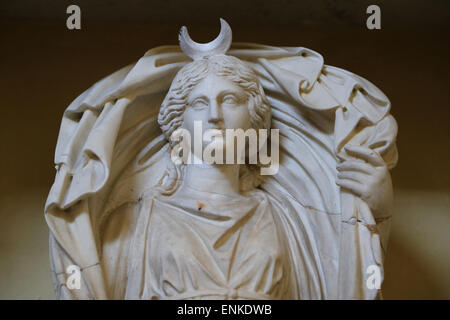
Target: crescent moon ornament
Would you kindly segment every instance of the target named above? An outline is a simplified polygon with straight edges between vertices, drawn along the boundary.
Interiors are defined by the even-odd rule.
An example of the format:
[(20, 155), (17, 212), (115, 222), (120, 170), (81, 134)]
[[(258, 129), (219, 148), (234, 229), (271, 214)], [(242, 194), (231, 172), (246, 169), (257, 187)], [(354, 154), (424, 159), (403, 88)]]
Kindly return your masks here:
[(198, 43), (192, 40), (187, 30), (186, 25), (182, 27), (179, 34), (179, 40), (180, 46), (183, 52), (188, 56), (194, 60), (200, 59), (206, 56), (209, 56), (221, 54), (225, 54), (228, 50), (231, 44), (232, 40), (232, 33), (231, 29), (229, 25), (224, 19), (220, 18), (221, 28), (219, 35), (212, 41), (207, 43)]

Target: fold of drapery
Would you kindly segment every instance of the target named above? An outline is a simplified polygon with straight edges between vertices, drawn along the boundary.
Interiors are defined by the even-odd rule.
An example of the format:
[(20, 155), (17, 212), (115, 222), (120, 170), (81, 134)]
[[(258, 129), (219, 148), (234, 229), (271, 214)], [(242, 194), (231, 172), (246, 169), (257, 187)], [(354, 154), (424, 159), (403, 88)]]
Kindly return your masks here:
[[(370, 209), (364, 207), (362, 200), (339, 190), (335, 183), (335, 166), (338, 156), (343, 156), (342, 147), (351, 142), (371, 147), (382, 155), (390, 168), (396, 164), (395, 138), (396, 134), (395, 120), (389, 115), (390, 103), (381, 91), (368, 81), (345, 70), (324, 65), (322, 56), (311, 50), (300, 47), (276, 47), (261, 45), (236, 43), (227, 53), (246, 61), (257, 73), (272, 107), (272, 127), (280, 129), (281, 160), (279, 174), (269, 178), (265, 190), (270, 193), (279, 192), (285, 197), (296, 199), (302, 206), (323, 212), (343, 215), (338, 238), (341, 243), (340, 272), (341, 285), (329, 289), (328, 297), (353, 298), (372, 298), (373, 294), (360, 287), (365, 270), (359, 269), (360, 264), (356, 257), (362, 254), (368, 256), (381, 250), (365, 245), (374, 242), (371, 235), (384, 233), (366, 226), (377, 226), (375, 221), (362, 221), (348, 227), (356, 208), (371, 218)], [(101, 248), (97, 229), (105, 213), (113, 209), (108, 193), (120, 180), (123, 171), (135, 163), (136, 158), (146, 149), (144, 164), (149, 164), (164, 144), (156, 119), (160, 104), (178, 70), (190, 61), (176, 45), (150, 49), (136, 64), (123, 68), (95, 84), (71, 103), (64, 113), (55, 154), (55, 162), (58, 170), (46, 204), (46, 218), (55, 240), (74, 263), (87, 270), (97, 270), (94, 276), (85, 275), (92, 288), (88, 289), (91, 297), (108, 298), (101, 274)], [(362, 237), (364, 244), (345, 252), (349, 244), (358, 242)], [(379, 264), (379, 253), (363, 264)], [(358, 280), (346, 289), (345, 284), (353, 281)], [(356, 237), (363, 231), (364, 236)], [(363, 119), (364, 127), (359, 127)], [(59, 273), (65, 270), (54, 270)]]

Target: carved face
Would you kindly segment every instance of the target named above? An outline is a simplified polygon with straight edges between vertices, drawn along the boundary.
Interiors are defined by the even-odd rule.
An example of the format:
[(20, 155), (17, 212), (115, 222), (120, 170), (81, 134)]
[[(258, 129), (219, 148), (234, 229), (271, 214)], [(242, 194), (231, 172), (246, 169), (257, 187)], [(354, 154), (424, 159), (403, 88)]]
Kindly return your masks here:
[[(250, 128), (250, 113), (248, 107), (248, 94), (240, 87), (231, 81), (210, 73), (207, 77), (197, 84), (187, 97), (187, 103), (185, 111), (183, 115), (183, 123), (182, 127), (190, 132), (191, 136), (194, 137), (194, 121), (201, 121), (202, 127), (202, 133), (209, 129), (220, 129), (224, 138), (225, 134), (225, 129), (243, 129), (244, 131)], [(203, 142), (204, 149), (209, 142)]]
[(188, 130), (193, 134), (193, 125), (194, 121), (202, 121), (204, 131), (208, 129), (218, 129), (222, 130), (229, 129), (236, 129), (240, 128), (246, 131), (250, 126), (250, 114), (248, 108), (248, 96), (244, 90), (229, 80), (210, 74), (193, 88), (187, 99), (187, 106), (183, 116), (183, 127)]
[[(270, 107), (258, 78), (252, 69), (237, 58), (224, 55), (215, 55), (204, 59), (196, 60), (184, 66), (177, 74), (161, 106), (158, 121), (164, 134), (171, 143), (172, 148), (179, 139), (171, 140), (172, 135), (179, 127), (189, 131), (191, 138), (191, 151), (195, 154), (194, 145), (198, 146), (202, 145), (202, 150), (206, 150), (208, 146), (215, 150), (219, 149), (226, 152), (226, 148), (222, 145), (229, 140), (222, 141), (219, 137), (225, 138), (225, 129), (241, 129), (245, 131), (250, 128), (257, 130), (270, 127)], [(209, 136), (210, 140), (200, 142), (196, 137), (206, 134), (208, 129), (217, 129), (217, 136)], [(235, 144), (234, 155), (243, 154)], [(196, 126), (201, 133), (194, 130)]]

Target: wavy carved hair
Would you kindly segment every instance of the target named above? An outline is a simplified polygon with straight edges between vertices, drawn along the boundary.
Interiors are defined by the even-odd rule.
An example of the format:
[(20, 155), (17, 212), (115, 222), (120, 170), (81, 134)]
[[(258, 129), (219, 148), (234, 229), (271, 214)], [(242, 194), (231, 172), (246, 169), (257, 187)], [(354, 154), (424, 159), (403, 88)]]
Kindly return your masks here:
[[(252, 69), (246, 64), (237, 58), (225, 55), (214, 55), (188, 63), (177, 73), (161, 106), (158, 117), (158, 122), (164, 135), (169, 141), (171, 148), (175, 142), (172, 142), (170, 138), (173, 132), (181, 126), (183, 122), (183, 114), (186, 108), (187, 103), (187, 99), (193, 88), (210, 74), (222, 77), (234, 83), (243, 89), (248, 95), (248, 105), (250, 117), (250, 127), (256, 130), (261, 129), (269, 129), (271, 120), (271, 109), (258, 78)], [(184, 165), (176, 165), (172, 164), (167, 170), (160, 182), (161, 192), (165, 194), (171, 194), (178, 188), (183, 172)], [(241, 190), (248, 190), (261, 184), (261, 179), (254, 165), (245, 165), (241, 167), (240, 180)]]

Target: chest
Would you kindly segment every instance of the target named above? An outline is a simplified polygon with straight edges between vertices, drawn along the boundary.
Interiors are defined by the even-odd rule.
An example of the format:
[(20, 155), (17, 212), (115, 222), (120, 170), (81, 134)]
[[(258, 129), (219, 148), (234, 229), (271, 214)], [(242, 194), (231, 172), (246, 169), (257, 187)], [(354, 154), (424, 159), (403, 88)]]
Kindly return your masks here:
[(148, 267), (149, 278), (152, 283), (152, 290), (163, 296), (177, 295), (181, 292), (243, 288), (249, 292), (270, 292), (282, 278), (286, 268), (284, 249), (280, 242), (275, 223), (268, 208), (259, 208), (235, 218), (225, 219), (215, 219), (211, 216), (200, 214), (164, 204), (160, 202), (155, 202), (152, 211), (149, 228), (149, 241), (146, 252)]

